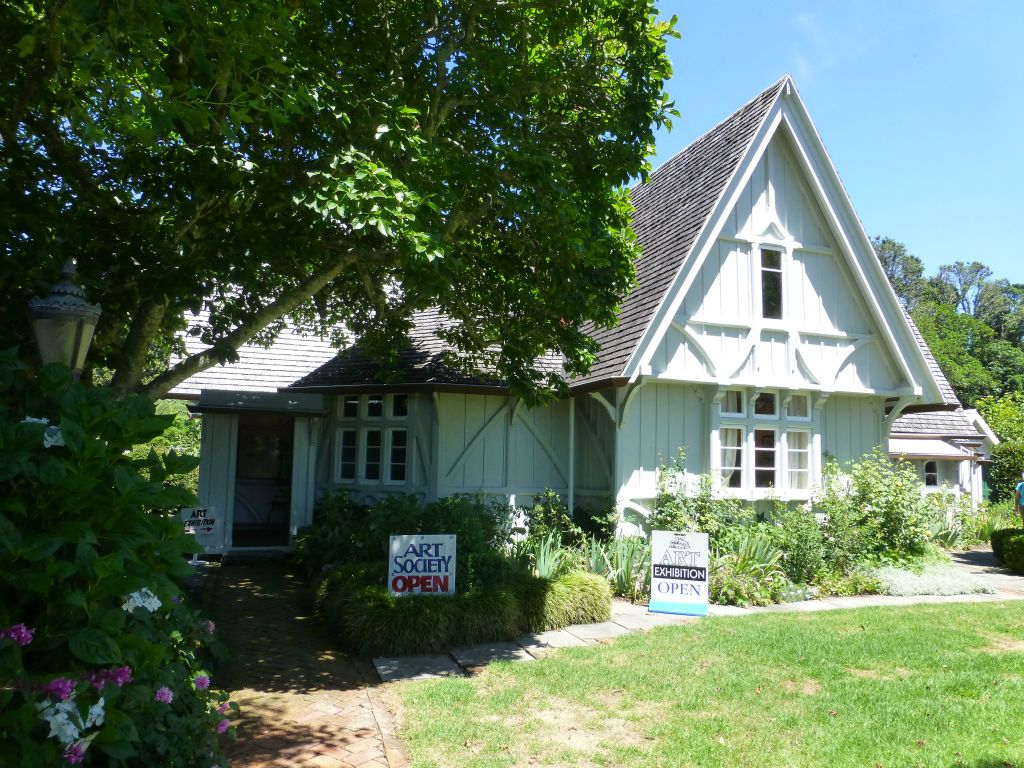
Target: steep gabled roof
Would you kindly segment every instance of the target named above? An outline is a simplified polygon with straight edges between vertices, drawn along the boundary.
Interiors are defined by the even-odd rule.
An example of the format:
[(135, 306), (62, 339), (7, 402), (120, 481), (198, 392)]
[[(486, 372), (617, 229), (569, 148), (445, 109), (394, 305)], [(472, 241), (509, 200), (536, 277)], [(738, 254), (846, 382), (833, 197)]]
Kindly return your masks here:
[[(930, 372), (937, 384), (941, 394), (943, 407), (947, 410), (959, 409), (962, 405), (948, 380), (945, 376), (917, 326), (909, 315), (905, 313), (906, 319), (917, 343), (924, 357)], [(943, 410), (940, 406), (937, 410)]]
[(910, 435), (955, 438), (980, 439), (982, 435), (974, 424), (969, 421), (963, 409), (945, 411), (939, 410), (913, 412), (904, 414), (897, 418), (890, 429), (890, 433), (893, 437)]
[(645, 183), (633, 189), (632, 196), (634, 206), (633, 227), (643, 252), (636, 266), (637, 286), (624, 300), (618, 326), (609, 329), (591, 327), (586, 330), (602, 347), (589, 375), (573, 381), (574, 385), (624, 377), (626, 365), (692, 248), (747, 152), (758, 129), (790, 79), (788, 74), (656, 170)]

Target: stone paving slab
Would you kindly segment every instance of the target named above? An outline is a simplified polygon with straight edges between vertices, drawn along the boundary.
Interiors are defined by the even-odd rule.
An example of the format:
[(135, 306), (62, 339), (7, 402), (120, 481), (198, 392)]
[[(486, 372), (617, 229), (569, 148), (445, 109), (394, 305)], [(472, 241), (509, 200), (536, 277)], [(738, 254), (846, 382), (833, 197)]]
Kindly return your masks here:
[(536, 658), (544, 655), (551, 650), (572, 647), (581, 647), (588, 646), (587, 642), (563, 630), (551, 630), (545, 632), (525, 634), (518, 638), (517, 642), (523, 649)]
[(453, 649), (451, 655), (460, 666), (467, 670), (486, 665), (494, 661), (531, 661), (535, 659), (522, 647), (518, 643), (506, 641), (486, 643)]
[(700, 617), (653, 613), (623, 615), (614, 617), (613, 621), (623, 627), (635, 632), (646, 631), (663, 626), (676, 626), (696, 621)]
[(383, 682), (390, 682), (398, 680), (414, 680), (435, 677), (454, 676), (463, 675), (463, 670), (449, 654), (434, 654), (399, 657), (377, 657), (372, 660), (378, 674)]
[(630, 634), (630, 630), (612, 621), (608, 621), (598, 623), (582, 625), (578, 624), (565, 627), (565, 631), (583, 640), (598, 641), (612, 639), (626, 634)]

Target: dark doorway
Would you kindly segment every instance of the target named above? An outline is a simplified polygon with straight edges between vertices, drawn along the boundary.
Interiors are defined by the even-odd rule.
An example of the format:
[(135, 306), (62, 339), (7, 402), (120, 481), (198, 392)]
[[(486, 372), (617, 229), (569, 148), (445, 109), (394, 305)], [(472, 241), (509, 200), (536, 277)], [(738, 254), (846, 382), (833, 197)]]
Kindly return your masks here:
[(232, 547), (265, 547), (286, 546), (289, 542), (291, 487), (294, 421), (292, 416), (275, 414), (239, 414), (238, 422), (237, 454), (232, 539)]

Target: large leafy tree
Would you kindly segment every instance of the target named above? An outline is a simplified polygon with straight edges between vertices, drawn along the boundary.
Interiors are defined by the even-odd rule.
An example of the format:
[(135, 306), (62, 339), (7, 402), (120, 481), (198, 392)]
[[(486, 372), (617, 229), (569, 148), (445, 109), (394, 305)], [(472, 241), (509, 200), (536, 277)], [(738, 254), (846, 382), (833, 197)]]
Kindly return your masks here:
[(925, 284), (923, 277), (923, 264), (919, 258), (909, 252), (903, 243), (888, 237), (877, 236), (872, 238), (872, 244), (892, 287), (905, 311), (909, 311), (921, 300)]
[[(657, 21), (650, 0), (425, 0), (332, 0), (304, 4), (266, 0), (69, 0), (59, 3), (12, 0), (0, 12), (4, 82), (0, 87), (0, 212), (4, 248), (0, 266), (0, 344), (24, 339), (26, 300), (52, 283), (64, 258), (75, 257), (90, 297), (104, 305), (92, 360), (112, 370), (114, 387), (158, 397), (189, 375), (232, 357), (244, 342), (270, 340), (287, 315), (314, 332), (344, 324), (385, 360), (392, 354), (413, 310), (435, 304), (454, 320), (448, 336), (467, 367), (489, 367), (524, 394), (560, 381), (533, 363), (548, 348), (563, 352), (568, 375), (584, 371), (596, 350), (583, 325), (613, 323), (618, 300), (631, 284), (637, 247), (629, 228), (628, 180), (645, 173), (654, 130), (671, 112), (662, 87), (671, 70), (663, 44), (671, 25)], [(209, 309), (209, 325), (194, 328), (212, 347), (148, 378), (145, 363), (155, 348), (168, 350), (187, 310)]]

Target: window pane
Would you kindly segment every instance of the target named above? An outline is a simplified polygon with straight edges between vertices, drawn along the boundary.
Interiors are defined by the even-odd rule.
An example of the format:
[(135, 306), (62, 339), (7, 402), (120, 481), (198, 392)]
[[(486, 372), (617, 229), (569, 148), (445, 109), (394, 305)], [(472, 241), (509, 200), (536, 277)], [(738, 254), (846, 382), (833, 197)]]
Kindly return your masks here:
[(789, 401), (787, 408), (787, 415), (792, 418), (807, 418), (809, 415), (809, 396), (805, 395), (793, 395)]
[(358, 416), (359, 406), (359, 396), (345, 396), (343, 403), (343, 417), (348, 418), (354, 418)]
[(367, 430), (366, 435), (366, 445), (364, 465), (364, 478), (368, 480), (380, 480), (382, 434), (380, 429), (374, 430)]
[(389, 468), (389, 478), (393, 481), (404, 481), (406, 477), (407, 451), (407, 433), (405, 429), (391, 431), (391, 438)]
[(721, 403), (721, 412), (736, 415), (742, 415), (744, 411), (743, 392), (736, 390), (727, 390)]
[(770, 319), (782, 319), (782, 273), (763, 270), (761, 278), (762, 284), (762, 317)]
[(937, 461), (929, 461), (925, 463), (925, 486), (938, 486), (938, 480)]
[(767, 250), (761, 250), (761, 265), (763, 269), (781, 271), (781, 254), (779, 251)]
[(742, 430), (738, 428), (724, 428), (720, 430), (721, 452), (721, 469), (723, 485), (734, 488), (742, 487)]
[(756, 415), (764, 415), (777, 416), (777, 397), (775, 393), (759, 393), (755, 402), (754, 410)]
[(339, 449), (340, 471), (340, 478), (343, 480), (354, 480), (356, 476), (356, 468), (357, 434), (355, 430), (342, 430)]
[(392, 399), (391, 414), (392, 417), (405, 417), (408, 413), (408, 395), (402, 394), (394, 395)]
[(384, 408), (384, 399), (383, 395), (369, 395), (367, 402), (367, 417), (379, 417), (383, 416)]
[(777, 455), (775, 430), (755, 430), (754, 436), (755, 448), (754, 458), (755, 470), (755, 487), (761, 488), (768, 487), (773, 487), (777, 484), (776, 479)]

